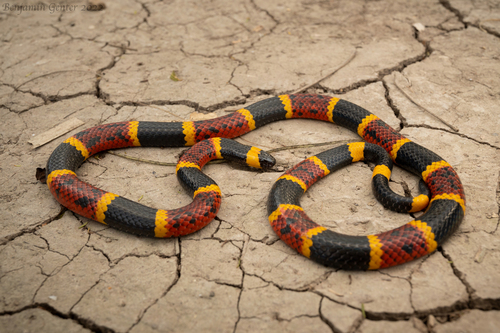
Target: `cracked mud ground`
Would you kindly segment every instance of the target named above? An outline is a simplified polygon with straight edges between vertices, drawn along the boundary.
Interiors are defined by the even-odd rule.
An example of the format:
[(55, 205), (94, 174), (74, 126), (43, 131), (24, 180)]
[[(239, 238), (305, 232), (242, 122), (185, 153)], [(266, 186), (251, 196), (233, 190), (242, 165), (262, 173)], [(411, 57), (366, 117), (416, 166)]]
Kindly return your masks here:
[[(80, 5), (72, 12), (47, 6), (43, 11), (0, 11), (0, 157), (0, 332), (320, 332), (498, 332), (500, 328), (500, 232), (499, 228), (500, 168), (500, 6), (497, 0), (346, 1), (225, 0), (203, 1), (171, 0), (167, 1), (141, 0), (106, 1), (104, 11), (81, 11), (84, 1), (50, 2)], [(272, 182), (285, 170), (306, 157), (358, 137), (346, 129), (315, 121), (301, 120), (276, 122), (237, 139), (275, 152), (279, 171), (261, 173), (224, 163), (208, 165), (204, 170), (222, 186), (223, 205), (217, 218), (202, 231), (180, 239), (157, 240), (141, 238), (116, 231), (61, 209), (46, 187), (35, 179), (35, 168), (44, 166), (52, 150), (65, 138), (85, 128), (104, 123), (128, 120), (175, 121), (186, 120), (195, 112), (223, 115), (262, 99), (295, 90), (319, 81), (306, 92), (339, 96), (367, 108), (409, 138), (439, 154), (455, 167), (466, 189), (467, 211), (461, 227), (436, 253), (399, 267), (373, 272), (337, 272), (300, 257), (276, 237), (267, 222), (265, 204)], [(81, 178), (94, 185), (156, 208), (175, 208), (191, 201), (177, 182), (173, 165), (183, 150), (143, 148), (115, 151), (89, 160), (77, 171)], [(410, 217), (384, 210), (371, 194), (369, 165), (358, 163), (327, 177), (313, 187), (301, 201), (311, 218), (337, 232), (363, 235), (384, 231), (406, 223)], [(63, 122), (77, 117), (86, 124), (34, 150), (27, 141)], [(396, 168), (391, 185), (396, 192), (418, 194), (416, 178)], [(356, 52), (355, 58), (331, 77), (327, 76)], [(13, 2), (9, 5), (30, 5), (38, 1)], [(444, 120), (445, 124), (428, 113), (424, 108)]]

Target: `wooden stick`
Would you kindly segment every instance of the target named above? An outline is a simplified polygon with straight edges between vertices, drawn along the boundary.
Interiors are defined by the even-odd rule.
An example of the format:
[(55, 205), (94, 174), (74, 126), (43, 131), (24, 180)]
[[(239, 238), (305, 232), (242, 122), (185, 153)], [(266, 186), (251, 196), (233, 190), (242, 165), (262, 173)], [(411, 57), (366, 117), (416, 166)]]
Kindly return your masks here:
[(63, 135), (76, 128), (84, 124), (84, 122), (77, 118), (73, 118), (68, 120), (45, 132), (39, 134), (32, 139), (27, 142), (32, 144), (34, 149), (35, 148), (39, 147), (53, 140), (58, 137)]

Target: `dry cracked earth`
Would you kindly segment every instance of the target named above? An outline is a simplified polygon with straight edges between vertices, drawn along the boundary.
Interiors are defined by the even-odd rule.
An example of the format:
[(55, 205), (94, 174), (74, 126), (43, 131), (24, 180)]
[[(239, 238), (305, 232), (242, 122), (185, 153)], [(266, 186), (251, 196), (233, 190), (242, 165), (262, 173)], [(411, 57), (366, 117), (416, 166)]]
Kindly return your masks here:
[[(269, 0), (140, 0), (104, 1), (105, 8), (90, 8), (85, 1), (49, 1), (39, 10), (27, 6), (41, 3), (29, 0), (1, 4), (0, 13), (0, 187), (0, 331), (5, 332), (397, 332), (500, 332), (500, 232), (499, 228), (500, 122), (500, 3), (495, 0), (427, 0), (417, 1), (305, 0), (301, 1)], [(301, 257), (279, 240), (267, 223), (265, 203), (273, 182), (287, 169), (306, 157), (342, 143), (360, 140), (353, 132), (330, 124), (308, 120), (278, 121), (237, 139), (274, 152), (279, 164), (272, 172), (258, 172), (224, 163), (207, 165), (205, 172), (220, 183), (224, 203), (217, 218), (202, 231), (179, 239), (155, 240), (129, 235), (88, 220), (62, 208), (35, 177), (35, 168), (43, 168), (51, 152), (62, 140), (83, 129), (99, 124), (127, 120), (180, 121), (204, 114), (220, 116), (262, 99), (302, 89), (310, 93), (335, 95), (367, 108), (412, 140), (436, 152), (455, 167), (466, 189), (467, 211), (461, 227), (436, 253), (399, 267), (371, 272), (333, 271)], [(175, 208), (191, 202), (176, 180), (174, 164), (183, 149), (121, 149), (89, 159), (78, 171), (80, 178), (104, 189), (156, 208)], [(388, 230), (406, 223), (410, 217), (384, 210), (371, 193), (369, 164), (357, 163), (331, 175), (311, 188), (301, 201), (310, 217), (333, 230), (354, 235), (365, 235)], [(77, 118), (85, 124), (35, 149), (29, 141), (59, 124)], [(418, 194), (417, 178), (396, 168), (390, 185), (397, 193)]]

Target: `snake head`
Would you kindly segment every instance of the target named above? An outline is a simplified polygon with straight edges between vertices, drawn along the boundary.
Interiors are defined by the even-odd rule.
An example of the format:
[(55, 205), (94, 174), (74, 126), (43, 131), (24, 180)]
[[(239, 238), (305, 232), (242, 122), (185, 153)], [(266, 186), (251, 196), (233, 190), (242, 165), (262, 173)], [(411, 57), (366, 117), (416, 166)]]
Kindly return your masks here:
[(275, 165), (276, 161), (276, 160), (272, 155), (265, 151), (261, 150), (258, 157), (259, 157), (260, 167), (263, 169), (269, 169), (273, 167)]

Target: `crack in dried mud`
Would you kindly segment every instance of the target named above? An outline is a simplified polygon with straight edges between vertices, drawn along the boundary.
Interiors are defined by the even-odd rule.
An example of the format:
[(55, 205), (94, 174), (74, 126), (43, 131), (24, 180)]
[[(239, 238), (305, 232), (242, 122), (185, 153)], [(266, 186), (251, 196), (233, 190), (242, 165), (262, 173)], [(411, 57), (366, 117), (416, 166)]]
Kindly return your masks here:
[[(109, 100), (109, 96), (102, 90), (100, 83), (105, 72), (111, 70), (118, 62), (117, 58), (127, 54), (125, 48), (119, 48), (121, 52), (118, 56), (114, 56), (108, 65), (95, 71), (95, 89), (66, 96), (46, 95), (28, 90), (23, 92), (20, 88), (24, 83), (16, 87), (6, 84), (17, 92), (27, 93), (42, 99), (45, 105), (54, 102), (76, 98), (83, 95), (93, 95), (108, 105), (112, 105), (118, 110), (124, 106), (167, 105), (184, 105), (203, 112), (220, 110), (230, 106), (242, 106), (251, 98), (267, 95), (277, 95), (278, 91), (255, 89), (245, 95), (240, 88), (232, 82), (236, 70), (241, 66), (246, 66), (243, 62), (233, 59), (238, 63), (231, 72), (229, 83), (239, 90), (241, 95), (239, 99), (219, 103), (203, 108), (199, 103), (188, 100), (156, 100), (145, 103), (129, 101), (116, 104)], [(414, 313), (381, 312), (365, 311), (367, 320), (378, 321), (382, 320), (405, 321), (415, 316), (425, 323), (430, 314), (447, 317), (447, 321), (465, 309), (500, 310), (500, 299), (486, 300), (475, 297), (475, 291), (467, 281), (465, 274), (456, 267), (450, 255), (440, 248), (440, 253), (449, 261), (454, 274), (466, 288), (469, 300), (466, 304), (458, 302), (454, 304), (421, 312), (416, 311), (412, 299), (413, 287), (411, 277), (405, 278), (391, 275), (381, 270), (381, 274), (405, 280), (410, 284), (410, 303)], [(50, 249), (50, 241), (37, 234), (47, 245), (47, 250), (62, 255), (70, 260), (48, 275), (42, 274), (46, 277), (34, 293), (31, 304), (14, 311), (3, 311), (0, 316), (12, 315), (31, 309), (40, 308), (62, 319), (71, 320), (79, 325), (92, 331), (106, 333), (115, 331), (109, 327), (101, 326), (89, 319), (80, 317), (72, 309), (100, 282), (102, 277), (111, 267), (101, 274), (98, 281), (84, 292), (71, 308), (68, 314), (62, 313), (45, 303), (38, 303), (34, 301), (39, 291), (49, 278), (58, 274), (62, 268), (71, 263), (81, 252), (86, 247), (102, 254), (108, 261), (109, 266), (114, 266), (127, 257), (141, 257), (157, 256), (161, 258), (170, 258), (174, 256), (166, 256), (154, 253), (143, 255), (128, 253), (113, 261), (105, 251), (89, 245), (90, 234), (85, 244), (72, 258), (65, 254)], [(426, 125), (408, 125), (400, 111), (395, 105), (390, 95), (390, 89), (382, 78), (394, 72), (400, 72), (409, 66), (425, 60), (432, 51), (429, 45), (421, 40), (417, 32), (414, 38), (425, 45), (425, 51), (421, 54), (405, 60), (390, 68), (379, 70), (377, 78), (358, 81), (344, 88), (329, 90), (320, 84), (310, 90), (319, 90), (325, 93), (343, 94), (381, 81), (385, 89), (385, 98), (388, 105), (400, 121), (400, 130), (406, 127), (425, 128), (457, 135), (471, 141), (497, 149), (500, 148), (491, 143), (472, 138), (464, 134)], [(325, 298), (333, 302), (347, 306), (358, 311), (362, 309), (325, 296), (313, 289), (335, 272), (331, 271), (304, 287), (295, 289), (281, 286), (260, 276), (246, 273), (244, 267), (244, 254), (250, 239), (245, 239), (241, 248), (233, 244), (239, 251), (240, 269), (242, 273), (241, 285), (236, 285), (213, 280), (217, 284), (240, 289), (236, 305), (238, 316), (232, 332), (236, 332), (241, 319), (250, 317), (241, 317), (240, 306), (245, 276), (253, 276), (281, 290), (313, 293), (321, 296), (317, 316), (307, 315), (299, 315), (288, 319), (276, 318), (287, 322), (300, 317), (320, 318), (334, 333), (342, 332), (322, 314), (321, 307)], [(137, 320), (128, 330), (129, 331), (141, 322), (145, 314), (177, 284), (181, 277), (182, 259), (182, 242), (179, 238), (178, 245), (176, 278), (157, 299), (143, 309)], [(62, 209), (57, 215), (23, 229), (0, 240), (0, 245), (4, 245), (25, 234), (33, 234), (42, 226), (50, 223), (58, 218), (66, 209)], [(235, 52), (231, 56), (249, 51), (263, 38), (271, 34), (281, 23), (268, 11), (259, 7), (253, 0), (249, 2), (258, 10), (265, 13), (274, 23), (269, 32), (264, 34), (241, 51)], [(446, 0), (440, 0), (441, 5), (454, 14), (465, 27), (469, 25), (478, 26), (470, 23), (465, 23), (463, 15)], [(219, 224), (209, 239), (226, 241), (215, 236), (221, 229), (221, 222), (225, 222), (249, 238), (250, 234), (217, 217)], [(151, 14), (147, 4), (138, 2), (147, 15), (142, 22), (147, 24)], [(279, 238), (269, 242), (264, 238), (250, 240), (268, 245), (280, 242)], [(500, 175), (499, 173), (497, 196), (498, 214), (500, 213)], [(73, 39), (78, 39), (54, 26), (51, 27), (61, 35), (66, 35)], [(500, 37), (497, 33), (479, 25), (479, 28), (489, 34)], [(362, 323), (363, 319), (353, 323), (353, 331), (358, 330)], [(499, 217), (495, 229), (491, 234), (497, 233), (500, 223)], [(11, 112), (22, 113), (38, 106), (17, 112), (3, 106)], [(295, 145), (281, 149), (295, 149)], [(114, 46), (106, 43), (103, 47)], [(181, 48), (186, 55), (194, 55), (186, 52)], [(336, 144), (333, 141), (327, 144)], [(310, 145), (317, 146), (322, 144)]]
[(424, 128), (433, 130), (440, 131), (459, 136), (468, 140), (470, 140), (482, 145), (486, 145), (492, 148), (496, 149), (500, 149), (500, 147), (498, 147), (488, 142), (479, 140), (468, 136), (468, 135), (443, 128), (434, 127), (430, 125), (423, 124), (419, 124), (417, 125), (407, 125), (404, 127), (411, 128)]

